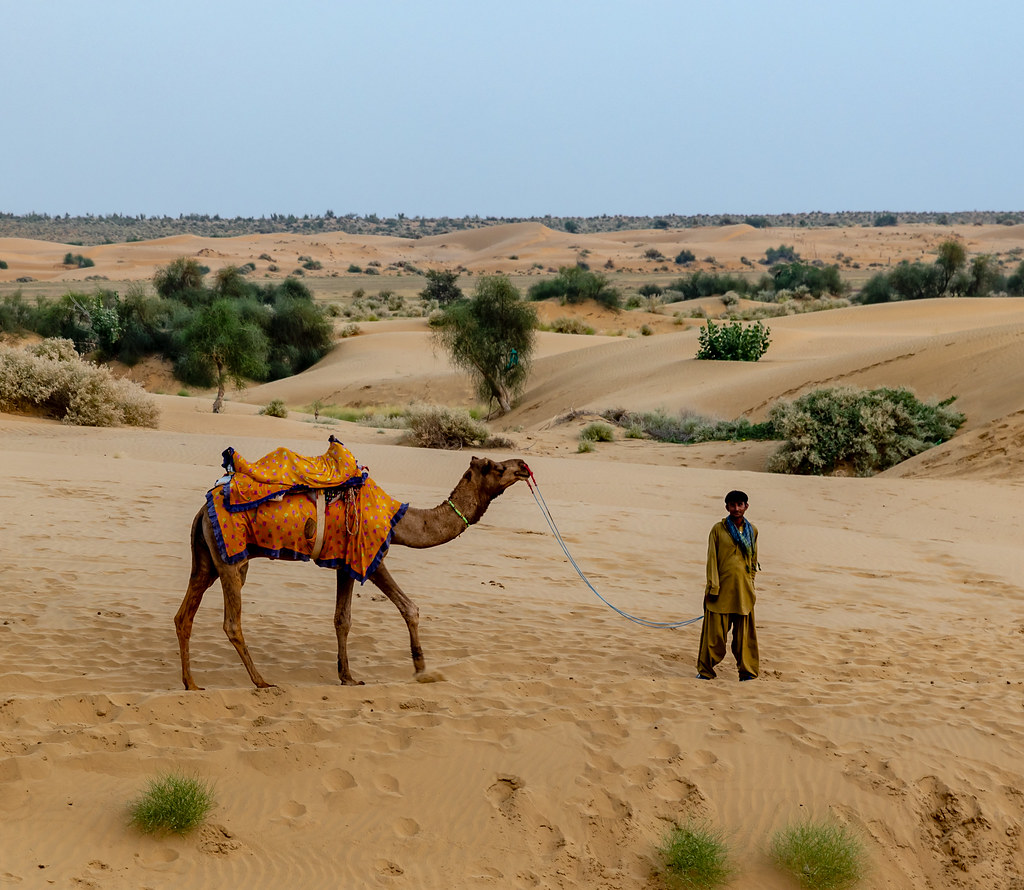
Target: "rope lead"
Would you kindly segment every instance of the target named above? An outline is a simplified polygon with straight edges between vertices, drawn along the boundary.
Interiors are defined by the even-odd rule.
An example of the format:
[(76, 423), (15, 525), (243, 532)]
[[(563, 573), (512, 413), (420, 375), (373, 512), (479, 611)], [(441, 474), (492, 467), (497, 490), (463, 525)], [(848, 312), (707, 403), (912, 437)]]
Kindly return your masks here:
[(702, 616), (678, 622), (658, 622), (632, 615), (614, 605), (602, 596), (581, 570), (570, 553), (539, 489), (535, 477), (531, 471), (527, 484), (545, 519), (565, 555), (580, 577), (591, 591), (606, 605), (621, 616), (632, 622), (648, 628), (657, 629), (672, 629), (685, 626), (701, 620)]

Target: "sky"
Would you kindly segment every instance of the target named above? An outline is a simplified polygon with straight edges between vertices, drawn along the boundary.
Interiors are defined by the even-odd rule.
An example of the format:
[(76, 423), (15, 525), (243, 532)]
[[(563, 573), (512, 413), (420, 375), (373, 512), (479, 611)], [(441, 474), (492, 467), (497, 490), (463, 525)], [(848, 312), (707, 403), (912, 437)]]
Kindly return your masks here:
[(876, 211), (1024, 210), (1024, 123), (1020, 50), (1024, 5), (1018, 1), (862, 0), (856, 3), (712, 0), (542, 0), (350, 0), (178, 0), (174, 1), (0, 0), (4, 35), (0, 63), (0, 213), (264, 216), (272, 214), (507, 217)]

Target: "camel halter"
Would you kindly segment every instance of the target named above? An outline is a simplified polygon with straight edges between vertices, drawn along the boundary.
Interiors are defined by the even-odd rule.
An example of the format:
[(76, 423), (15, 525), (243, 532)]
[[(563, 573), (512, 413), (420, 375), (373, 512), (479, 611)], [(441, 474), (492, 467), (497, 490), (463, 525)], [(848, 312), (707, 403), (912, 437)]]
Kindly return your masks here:
[(660, 622), (632, 615), (614, 605), (602, 596), (585, 575), (571, 555), (542, 495), (533, 472), (527, 467), (530, 473), (527, 483), (532, 494), (562, 550), (577, 573), (591, 591), (606, 605), (621, 616), (632, 622), (639, 624), (645, 627), (659, 629), (672, 629), (685, 626), (701, 620), (703, 616), (677, 622)]
[(454, 504), (450, 498), (447, 502), (455, 512), (464, 522), (467, 528), (470, 526), (470, 522), (466, 517)]

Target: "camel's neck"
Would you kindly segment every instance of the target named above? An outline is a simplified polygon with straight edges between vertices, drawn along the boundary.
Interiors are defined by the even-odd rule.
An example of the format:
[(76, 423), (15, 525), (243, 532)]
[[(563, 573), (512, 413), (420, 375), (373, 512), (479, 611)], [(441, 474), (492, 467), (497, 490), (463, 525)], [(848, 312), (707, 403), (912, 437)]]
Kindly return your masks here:
[(410, 507), (394, 528), (392, 543), (415, 548), (426, 548), (443, 544), (454, 539), (482, 517), (493, 497), (483, 493), (468, 480), (463, 478), (448, 498), (437, 506), (427, 509)]

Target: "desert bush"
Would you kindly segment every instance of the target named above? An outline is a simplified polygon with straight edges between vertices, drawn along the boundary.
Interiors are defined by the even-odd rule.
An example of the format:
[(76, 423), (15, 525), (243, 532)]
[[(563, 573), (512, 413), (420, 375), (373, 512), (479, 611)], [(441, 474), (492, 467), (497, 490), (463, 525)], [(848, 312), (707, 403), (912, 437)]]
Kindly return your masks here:
[(745, 296), (751, 289), (750, 282), (739, 276), (726, 274), (722, 275), (698, 271), (687, 277), (679, 279), (669, 285), (669, 289), (680, 293), (682, 300), (690, 300), (708, 296), (718, 296), (732, 291)]
[(26, 351), (30, 354), (41, 358), (67, 362), (78, 361), (80, 357), (72, 340), (65, 338), (49, 338), (36, 344), (30, 345)]
[(95, 264), (93, 260), (80, 254), (74, 254), (67, 252), (63, 259), (63, 264), (76, 266), (79, 268), (84, 268), (93, 267)]
[(665, 880), (670, 887), (682, 890), (708, 890), (726, 884), (734, 873), (734, 867), (730, 864), (728, 847), (722, 831), (706, 825), (689, 824), (674, 827), (666, 836), (659, 851), (665, 863)]
[(610, 425), (603, 423), (596, 422), (589, 424), (580, 431), (579, 437), (581, 441), (602, 442), (609, 442), (614, 441), (614, 431)]
[(837, 296), (842, 294), (847, 289), (841, 278), (838, 266), (833, 265), (822, 268), (797, 262), (779, 263), (773, 266), (771, 273), (775, 290), (794, 290), (804, 286), (810, 294), (817, 297), (825, 293)]
[(873, 224), (876, 227), (881, 227), (896, 226), (898, 223), (898, 217), (893, 213), (887, 212), (876, 215)]
[(769, 420), (784, 444), (768, 463), (772, 472), (824, 475), (840, 472), (867, 475), (884, 470), (952, 437), (966, 418), (950, 407), (953, 399), (935, 403), (920, 402), (907, 388), (866, 390), (838, 387), (812, 391), (793, 401), (780, 402), (769, 411)]
[(776, 248), (768, 247), (765, 252), (765, 258), (762, 262), (766, 265), (773, 265), (777, 263), (797, 263), (801, 259), (794, 246), (782, 244)]
[(410, 437), (414, 444), (424, 447), (453, 450), (476, 444), (484, 445), (490, 436), (486, 426), (472, 418), (467, 410), (435, 406), (417, 406), (410, 410), (408, 420), (410, 432)]
[(37, 305), (30, 305), (19, 290), (12, 294), (6, 294), (0, 297), (0, 333), (21, 333), (26, 331), (35, 330), (38, 311)]
[(716, 325), (709, 319), (699, 333), (699, 346), (696, 358), (704, 360), (748, 361), (757, 362), (767, 350), (770, 344), (770, 329), (759, 321), (745, 327), (739, 321)]
[(142, 795), (129, 805), (130, 823), (146, 833), (168, 832), (183, 835), (202, 824), (215, 806), (215, 797), (211, 785), (197, 778), (173, 773), (152, 780)]
[(589, 299), (609, 308), (618, 309), (621, 303), (621, 295), (602, 274), (589, 271), (577, 265), (560, 268), (557, 277), (533, 285), (528, 292), (528, 299), (534, 301), (555, 298), (563, 303), (574, 304), (581, 303)]
[(275, 399), (259, 410), (259, 414), (269, 416), (281, 418), (287, 418), (288, 414), (288, 410), (283, 400)]
[(45, 342), (34, 347), (35, 353), (8, 347), (0, 347), (0, 410), (16, 412), (25, 411), (39, 412), (69, 424), (88, 426), (107, 426), (128, 425), (156, 427), (158, 410), (152, 397), (135, 382), (114, 377), (108, 368), (80, 360), (69, 340), (57, 342)]
[(682, 249), (675, 257), (674, 262), (679, 265), (687, 265), (696, 261), (696, 255), (692, 250), (686, 249)]
[(862, 880), (866, 869), (866, 855), (863, 845), (850, 829), (836, 823), (820, 823), (806, 822), (779, 831), (773, 835), (770, 845), (770, 854), (778, 866), (791, 874), (802, 886), (811, 890), (842, 890), (853, 887)]
[(457, 284), (459, 273), (451, 270), (428, 270), (425, 274), (427, 283), (420, 295), (421, 299), (428, 300), (436, 300), (438, 305), (442, 307), (459, 300), (464, 299), (464, 294)]
[(561, 333), (581, 335), (594, 335), (596, 330), (579, 319), (568, 317), (560, 317), (551, 322), (549, 329), (554, 332)]
[(753, 423), (746, 418), (731, 420), (720, 420), (685, 411), (673, 416), (662, 410), (650, 412), (632, 412), (621, 409), (611, 409), (601, 412), (602, 417), (626, 429), (628, 437), (639, 438), (645, 434), (651, 438), (661, 441), (680, 444), (689, 444), (711, 441), (769, 440), (779, 438), (770, 422)]

